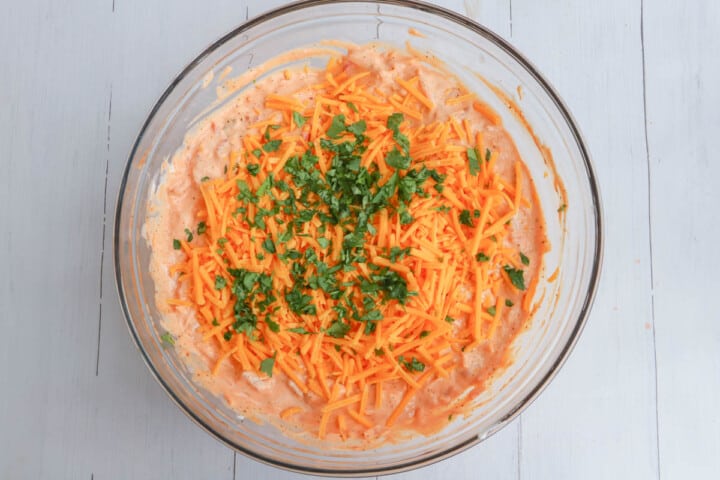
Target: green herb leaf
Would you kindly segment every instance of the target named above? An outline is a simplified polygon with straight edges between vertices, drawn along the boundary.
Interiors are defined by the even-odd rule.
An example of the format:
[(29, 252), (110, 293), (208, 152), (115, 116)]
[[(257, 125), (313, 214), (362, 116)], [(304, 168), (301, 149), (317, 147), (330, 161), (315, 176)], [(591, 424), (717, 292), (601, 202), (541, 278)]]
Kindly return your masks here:
[(404, 115), (401, 113), (393, 113), (388, 117), (387, 122), (387, 128), (393, 131), (397, 131), (400, 125), (404, 120)]
[(204, 176), (201, 178), (201, 182), (205, 182), (209, 180), (210, 178), (208, 176)]
[(331, 124), (327, 131), (327, 136), (332, 139), (336, 139), (346, 130), (345, 121), (345, 115), (340, 114), (333, 117)]
[(410, 157), (403, 155), (395, 146), (386, 156), (385, 160), (388, 166), (398, 169), (408, 169), (410, 165)]
[(268, 316), (266, 316), (265, 321), (266, 325), (267, 324), (271, 331), (276, 333), (280, 331), (280, 326)]
[(198, 223), (197, 229), (197, 233), (200, 235), (205, 233), (207, 229), (207, 227), (206, 222), (202, 221)]
[(225, 278), (220, 275), (216, 275), (215, 280), (215, 285), (214, 285), (216, 290), (221, 290), (225, 287), (227, 283)]
[(233, 332), (231, 331), (227, 331), (223, 334), (223, 338), (227, 341), (229, 341), (232, 337), (233, 336)]
[(449, 316), (446, 316), (445, 319), (445, 321), (449, 323), (453, 323), (455, 320), (455, 319)]
[(429, 335), (430, 333), (430, 331), (424, 330), (419, 334), (419, 338), (423, 338)]
[(488, 149), (486, 149), (485, 156), (485, 160), (486, 162), (490, 162), (492, 155), (490, 150)]
[(185, 231), (187, 243), (188, 242), (190, 242), (194, 239), (193, 234), (188, 228), (185, 228), (184, 233)]
[(347, 104), (348, 108), (352, 110), (353, 112), (358, 113), (358, 110), (356, 106), (351, 102), (347, 102)]
[(465, 225), (469, 227), (474, 227), (474, 224), (469, 210), (465, 209), (463, 210), (462, 210), (458, 217), (461, 224)]
[(251, 152), (255, 157), (259, 159), (262, 155), (262, 150), (257, 148), (253, 150)]
[(396, 246), (392, 246), (389, 255), (390, 262), (394, 263), (402, 259), (410, 253), (410, 247), (402, 248)]
[(510, 300), (511, 299), (506, 299), (505, 301), (505, 305), (508, 307), (512, 307), (514, 304), (515, 303)]
[(306, 119), (298, 112), (294, 111), (293, 114), (293, 120), (295, 124), (299, 127), (301, 127), (306, 123)]
[(342, 338), (348, 333), (350, 329), (350, 325), (347, 324), (341, 321), (336, 320), (326, 329), (325, 333), (335, 338)]
[(495, 316), (496, 314), (496, 307), (494, 306), (492, 306), (488, 308), (487, 311), (491, 316)]
[(402, 355), (398, 357), (398, 362), (404, 366), (409, 371), (423, 372), (425, 368), (425, 365), (414, 357), (413, 356), (411, 361), (406, 361)]
[(277, 151), (282, 143), (282, 140), (279, 139), (275, 140), (269, 141), (263, 145), (262, 149), (266, 152), (268, 152), (268, 153)]
[(526, 288), (524, 278), (524, 274), (523, 270), (516, 269), (510, 265), (505, 265), (503, 268), (508, 275), (510, 279), (512, 284), (517, 288), (521, 290), (525, 290)]
[(176, 250), (180, 250), (181, 248), (181, 242), (177, 239), (173, 239), (173, 248)]
[(294, 333), (305, 335), (310, 334), (312, 333), (308, 331), (304, 328), (306, 327), (295, 327), (287, 329), (287, 331)]
[(375, 348), (374, 351), (375, 355), (378, 356), (384, 356), (385, 354), (385, 352), (383, 348)]
[(468, 148), (466, 152), (468, 157), (470, 173), (475, 176), (479, 173), (480, 169), (479, 161), (477, 151), (473, 148)]
[(211, 322), (213, 326), (218, 326), (220, 325), (217, 319), (215, 318), (213, 318), (212, 322)]
[(173, 346), (175, 345), (175, 341), (173, 337), (169, 332), (166, 332), (161, 335), (161, 339), (165, 344), (169, 346)]
[(217, 244), (221, 247), (223, 247), (228, 241), (228, 239), (224, 237), (219, 237), (217, 240)]
[(265, 359), (260, 362), (260, 371), (268, 375), (268, 377), (272, 377), (273, 373), (273, 370), (277, 353), (276, 351), (273, 356)]
[(330, 240), (324, 237), (321, 237), (317, 239), (317, 241), (320, 246), (320, 247), (324, 249), (328, 247), (330, 243)]
[(361, 120), (359, 121), (354, 123), (347, 127), (347, 131), (355, 135), (361, 135), (365, 132), (366, 128), (366, 124), (365, 120)]
[(523, 252), (519, 252), (520, 257), (522, 264), (527, 266), (530, 264), (530, 260), (529, 259)]
[(268, 237), (263, 241), (262, 245), (263, 249), (272, 254), (276, 252), (276, 248), (272, 238)]
[(436, 207), (435, 210), (442, 213), (446, 213), (450, 211), (451, 209), (451, 207), (446, 205), (441, 205), (443, 206)]
[(257, 173), (258, 175), (260, 169), (260, 165), (258, 164), (253, 164), (251, 163), (246, 166), (248, 173), (253, 176), (257, 176)]
[(479, 262), (486, 262), (490, 260), (490, 259), (485, 253), (481, 252), (477, 254), (476, 253), (475, 260)]

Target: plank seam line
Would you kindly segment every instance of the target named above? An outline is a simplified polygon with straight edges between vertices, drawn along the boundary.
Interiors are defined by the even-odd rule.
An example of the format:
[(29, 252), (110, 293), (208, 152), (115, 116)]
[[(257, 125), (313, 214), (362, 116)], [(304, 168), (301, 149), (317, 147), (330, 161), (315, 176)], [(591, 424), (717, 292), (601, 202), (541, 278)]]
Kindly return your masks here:
[(509, 0), (509, 28), (510, 36), (512, 39), (513, 33), (513, 7), (512, 0)]
[(640, 27), (642, 71), (643, 112), (645, 149), (647, 168), (648, 232), (648, 240), (650, 260), (650, 289), (651, 310), (653, 353), (655, 408), (656, 444), (656, 463), (658, 480), (661, 478), (659, 430), (659, 413), (658, 380), (655, 315), (654, 289), (653, 244), (651, 179), (651, 167), (649, 141), (648, 133), (646, 79), (646, 65), (644, 39), (644, 0), (640, 0)]
[(106, 148), (106, 158), (104, 188), (103, 216), (102, 229), (101, 257), (100, 266), (99, 291), (99, 305), (98, 328), (96, 354), (96, 364), (95, 377), (99, 375), (100, 342), (101, 338), (102, 316), (103, 292), (104, 254), (106, 231), (107, 207), (107, 193), (109, 170), (110, 139), (111, 135), (112, 90), (112, 82), (110, 88), (108, 108)]
[(521, 478), (521, 469), (522, 447), (522, 414), (518, 417), (517, 440), (517, 476), (518, 480), (522, 479)]

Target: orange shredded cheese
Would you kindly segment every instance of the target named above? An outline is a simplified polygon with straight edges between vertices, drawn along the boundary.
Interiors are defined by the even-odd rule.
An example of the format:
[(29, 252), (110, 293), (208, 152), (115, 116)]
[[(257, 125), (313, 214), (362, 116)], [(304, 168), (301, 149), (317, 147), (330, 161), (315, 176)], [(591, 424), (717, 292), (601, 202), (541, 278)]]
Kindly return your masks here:
[[(249, 128), (241, 142), (245, 151), (229, 153), (227, 174), (199, 185), (200, 205), (196, 218), (205, 220), (208, 230), (196, 241), (180, 241), (181, 259), (169, 272), (191, 280), (188, 287), (166, 302), (170, 307), (196, 309), (204, 341), (216, 343), (220, 350), (211, 373), (216, 374), (224, 362), (232, 362), (236, 369), (266, 375), (270, 368), (293, 383), (302, 394), (312, 393), (323, 399), (317, 433), (321, 439), (331, 431), (345, 436), (352, 424), (368, 429), (379, 422), (372, 417), (391, 397), (383, 393), (391, 381), (404, 384), (404, 394), (380, 424), (389, 427), (402, 420), (406, 408), (428, 380), (447, 377), (461, 362), (462, 351), (491, 341), (502, 329), (503, 315), (514, 303), (529, 312), (538, 277), (528, 278), (527, 290), (519, 288), (517, 250), (510, 240), (512, 219), (526, 208), (523, 195), (524, 169), (518, 162), (506, 178), (496, 168), (498, 151), (485, 155), (485, 137), (468, 118), (430, 115), (436, 108), (418, 76), (397, 79), (391, 92), (376, 89), (377, 73), (336, 58), (330, 62), (320, 84), (311, 87), (318, 93), (310, 103), (292, 94), (268, 94), (263, 102), (268, 114)], [(358, 232), (358, 223), (326, 220), (333, 216), (328, 207), (301, 222), (289, 206), (303, 202), (303, 186), (329, 175), (338, 161), (323, 142), (352, 142), (361, 124), (365, 140), (356, 167), (379, 174), (377, 188), (426, 168), (434, 173), (417, 184), (418, 195), (399, 201), (394, 189), (388, 204), (364, 217), (370, 227), (360, 242), (365, 253), (348, 266), (346, 244)], [(460, 93), (445, 101), (459, 111), (468, 106), (493, 126), (501, 125), (501, 116), (471, 93)], [(402, 154), (402, 137), (409, 143), (410, 166), (400, 168), (390, 160), (395, 153)], [(479, 159), (478, 171), (471, 172), (464, 154), (473, 147)], [(406, 289), (405, 296), (383, 297), (374, 287)], [(287, 421), (304, 410), (295, 406), (283, 409), (279, 416)], [(298, 171), (312, 156), (314, 167), (300, 183)], [(322, 283), (332, 269), (339, 295)], [(390, 115), (403, 114), (402, 122), (391, 126)], [(245, 167), (251, 160), (259, 165), (253, 174)], [(295, 288), (300, 275), (307, 286)], [(318, 194), (306, 192), (319, 205)], [(465, 319), (453, 326), (454, 317)], [(363, 320), (368, 310), (374, 317)]]

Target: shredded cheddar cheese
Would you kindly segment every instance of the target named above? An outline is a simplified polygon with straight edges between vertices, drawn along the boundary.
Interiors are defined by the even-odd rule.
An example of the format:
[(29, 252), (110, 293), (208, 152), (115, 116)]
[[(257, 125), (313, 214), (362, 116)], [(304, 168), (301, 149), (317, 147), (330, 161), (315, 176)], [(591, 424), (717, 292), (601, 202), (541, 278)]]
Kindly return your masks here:
[[(524, 278), (519, 253), (510, 240), (512, 221), (529, 204), (523, 193), (523, 166), (517, 163), (508, 175), (495, 168), (501, 152), (486, 144), (480, 128), (464, 118), (430, 116), (437, 103), (418, 76), (397, 79), (391, 93), (374, 88), (376, 72), (356, 68), (349, 72), (338, 59), (330, 60), (311, 102), (292, 95), (267, 94), (264, 106), (269, 114), (251, 127), (241, 141), (242, 149), (229, 152), (224, 175), (201, 182), (197, 220), (204, 222), (203, 233), (178, 245), (185, 258), (168, 270), (182, 282), (189, 282), (186, 296), (167, 300), (172, 308), (193, 309), (203, 339), (216, 345), (219, 351), (211, 373), (230, 363), (235, 370), (263, 376), (284, 375), (304, 394), (322, 399), (317, 435), (322, 438), (333, 428), (344, 438), (353, 422), (366, 430), (374, 427), (367, 415), (388, 401), (385, 389), (388, 381), (405, 383), (404, 393), (384, 422), (388, 428), (397, 422), (420, 389), (435, 378), (448, 378), (460, 364), (463, 350), (489, 344), (503, 327), (504, 314), (513, 308), (530, 311), (537, 278)], [(467, 102), (491, 127), (503, 124), (500, 115), (470, 92), (460, 92), (442, 99), (448, 106)], [(286, 421), (303, 414), (300, 406), (284, 408), (279, 416)], [(284, 79), (292, 78), (292, 71), (283, 71)]]

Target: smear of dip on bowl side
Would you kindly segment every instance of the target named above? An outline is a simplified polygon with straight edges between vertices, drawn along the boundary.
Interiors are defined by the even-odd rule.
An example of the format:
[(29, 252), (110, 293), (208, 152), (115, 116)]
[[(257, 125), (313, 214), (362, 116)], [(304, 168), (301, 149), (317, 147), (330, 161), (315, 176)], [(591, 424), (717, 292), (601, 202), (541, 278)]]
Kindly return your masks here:
[(465, 411), (498, 370), (512, 362), (509, 346), (533, 315), (533, 294), (548, 246), (543, 217), (532, 180), (498, 114), (439, 65), (412, 54), (373, 44), (349, 47), (346, 55), (333, 57), (324, 69), (305, 68), (271, 72), (200, 122), (168, 164), (163, 179), (153, 197), (144, 230), (152, 251), (150, 268), (168, 336), (202, 384), (245, 415), (276, 424), (289, 434), (317, 436), (352, 449), (400, 440), (410, 433), (430, 434), (443, 428), (453, 416)]

